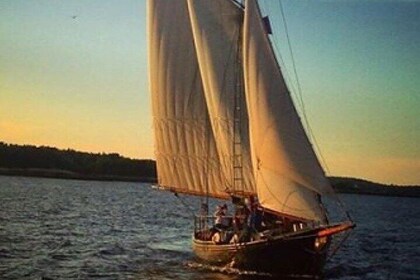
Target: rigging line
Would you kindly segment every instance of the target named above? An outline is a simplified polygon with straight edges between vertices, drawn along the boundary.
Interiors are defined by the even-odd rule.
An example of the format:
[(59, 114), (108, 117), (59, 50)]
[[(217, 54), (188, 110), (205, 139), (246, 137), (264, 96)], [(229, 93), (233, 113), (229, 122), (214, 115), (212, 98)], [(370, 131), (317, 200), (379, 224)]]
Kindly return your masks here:
[[(291, 92), (295, 97), (295, 99), (299, 101), (298, 96), (297, 98), (295, 86), (287, 69), (286, 64), (281, 54), (281, 53), (277, 36), (270, 36), (269, 38), (271, 43), (274, 47), (277, 58), (278, 56), (278, 61), (280, 65), (280, 69), (282, 70), (283, 76), (287, 85), (291, 90)], [(263, 13), (267, 15), (268, 13), (262, 9)], [(263, 1), (266, 3), (267, 7), (269, 6), (267, 2)], [(300, 101), (298, 104), (301, 107)], [(265, 6), (259, 6), (262, 8)], [(268, 2), (271, 3), (273, 2)], [(275, 31), (274, 29), (273, 32)]]
[(290, 36), (289, 35), (288, 28), (284, 12), (283, 5), (281, 0), (278, 1), (279, 4), (283, 22), (287, 40), (288, 44), (289, 52), (290, 52), (293, 69), (296, 80), (298, 91), (298, 96), (299, 96), (302, 109), (302, 113), (304, 118), (304, 120), (308, 129), (309, 135), (315, 145), (316, 148), (323, 164), (328, 173), (330, 173), (328, 166), (322, 154), (311, 127), (309, 123), (304, 104), (303, 99), (302, 91), (299, 79), (297, 72), (297, 69), (291, 44)]
[(177, 192), (173, 192), (175, 196), (176, 197), (180, 200), (181, 204), (191, 213), (192, 217), (195, 217), (195, 213), (194, 212), (189, 205), (185, 203), (181, 197), (179, 196)]
[[(281, 67), (283, 74), (283, 75), (287, 81), (288, 86), (291, 88), (291, 92), (295, 95), (296, 98), (299, 102), (299, 100), (296, 93), (297, 91), (295, 88), (295, 86), (292, 79), (291, 79), (290, 75), (287, 70), (286, 65), (280, 51), (277, 41), (274, 36), (273, 38), (274, 44), (273, 44), (275, 49), (277, 53), (279, 58), (279, 62), (280, 62), (282, 67)], [(300, 102), (298, 104), (301, 108), (302, 106)]]
[[(305, 113), (305, 110), (303, 103), (303, 99), (301, 95), (300, 96), (296, 93), (298, 92), (295, 88), (295, 86), (291, 77), (287, 70), (286, 64), (282, 56), (280, 51), (279, 44), (277, 41), (276, 36), (271, 37), (269, 42), (273, 41), (272, 45), (273, 45), (275, 49), (279, 59), (279, 64), (280, 62), (283, 76), (287, 82), (288, 87), (291, 89), (290, 94), (293, 94), (298, 102), (297, 103), (303, 113)], [(308, 129), (309, 134), (314, 141), (315, 147), (317, 150), (323, 164), (328, 173), (330, 173), (328, 166), (325, 159), (322, 154), (318, 144), (315, 139), (314, 134), (310, 126), (305, 114), (305, 123)], [(296, 78), (297, 76), (296, 67), (294, 67), (295, 73)], [(288, 40), (289, 44), (289, 48), (291, 51), (290, 40)], [(299, 93), (301, 91), (299, 85)], [(285, 19), (283, 16), (283, 22)], [(286, 34), (288, 38), (288, 33), (286, 33)], [(298, 79), (297, 80), (298, 83)]]
[(352, 233), (352, 230), (350, 230), (346, 232), (345, 231), (344, 235), (333, 248), (329, 249), (332, 251), (328, 254), (327, 259), (327, 260), (331, 259), (338, 251), (341, 247), (344, 242), (349, 238)]
[[(298, 102), (297, 104), (300, 106), (304, 115), (306, 124), (308, 129), (308, 133), (309, 133), (313, 141), (318, 152), (318, 154), (324, 166), (328, 173), (330, 173), (329, 168), (318, 144), (315, 137), (311, 127), (309, 124), (303, 102), (303, 99), (300, 84), (298, 78), (296, 67), (292, 50), (291, 46), (290, 37), (288, 31), (287, 25), (281, 0), (277, 3), (279, 4), (282, 16), (284, 26), (292, 61), (293, 62), (294, 72), (298, 86), (299, 99), (298, 97), (292, 81), (286, 67), (278, 45), (277, 39), (274, 35), (272, 38), (274, 42), (274, 46), (276, 50), (281, 63), (282, 63), (283, 67), (284, 74), (286, 74), (286, 78), (289, 82), (289, 86), (290, 86)], [(349, 213), (344, 206), (343, 202), (340, 198), (337, 193), (333, 192), (333, 196), (336, 198), (336, 202), (343, 211), (346, 216), (348, 220), (353, 221)]]
[(288, 26), (286, 20), (282, 3), (282, 1), (280, 0), (278, 2), (280, 9), (281, 14), (284, 28), (290, 54), (292, 64), (297, 87), (297, 94), (299, 98), (298, 101), (299, 101), (302, 108), (303, 114), (305, 118), (305, 122), (308, 127), (308, 122), (306, 118), (305, 108), (302, 96), (302, 92), (300, 82), (298, 77), (296, 63), (295, 64), (294, 54), (291, 46), (291, 42), (288, 30)]
[(344, 213), (350, 222), (353, 222), (353, 220), (350, 214), (350, 213), (345, 206), (343, 201), (341, 199), (339, 195), (334, 190), (333, 195), (336, 199), (337, 200), (337, 204), (344, 210)]
[[(276, 36), (273, 36), (269, 37), (273, 43), (271, 44), (273, 45), (275, 49), (279, 59), (279, 63), (280, 63), (282, 67), (281, 67), (284, 78), (287, 80), (287, 84), (291, 89), (291, 93), (295, 95), (296, 100), (299, 100), (296, 94), (297, 90), (296, 91), (295, 86), (287, 69), (285, 61), (282, 56), (281, 53), (279, 46), (278, 38)], [(301, 105), (299, 101), (298, 105), (301, 107)], [(265, 14), (268, 14), (266, 11)]]

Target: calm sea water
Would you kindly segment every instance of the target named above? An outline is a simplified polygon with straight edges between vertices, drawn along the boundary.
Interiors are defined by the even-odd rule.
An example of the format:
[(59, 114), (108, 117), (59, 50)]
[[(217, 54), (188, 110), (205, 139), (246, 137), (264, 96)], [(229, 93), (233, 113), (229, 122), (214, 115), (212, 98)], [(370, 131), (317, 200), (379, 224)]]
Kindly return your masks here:
[[(191, 213), (182, 203), (198, 204), (197, 199), (187, 198), (182, 202), (172, 194), (152, 189), (148, 184), (113, 182), (102, 182), (14, 177), (0, 176), (0, 279), (201, 279), (262, 279), (263, 275), (255, 275), (213, 267), (203, 266), (195, 261), (191, 249)], [(356, 195), (341, 195), (342, 199), (350, 210), (358, 226), (342, 248), (326, 266), (324, 279), (420, 279), (420, 199)]]

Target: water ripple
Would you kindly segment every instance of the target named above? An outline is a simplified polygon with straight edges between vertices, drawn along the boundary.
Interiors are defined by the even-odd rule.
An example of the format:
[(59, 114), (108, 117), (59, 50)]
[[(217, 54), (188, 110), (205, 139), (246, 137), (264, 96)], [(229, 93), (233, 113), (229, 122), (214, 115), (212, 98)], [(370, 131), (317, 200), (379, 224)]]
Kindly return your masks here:
[[(191, 226), (189, 213), (173, 195), (152, 189), (147, 185), (135, 183), (105, 182), (89, 182), (70, 180), (23, 178), (0, 176), (0, 279), (206, 279), (232, 280), (237, 279), (275, 279), (277, 277), (258, 272), (236, 270), (225, 267), (207, 266), (194, 262), (190, 241)], [(420, 279), (420, 240), (420, 218), (419, 199), (343, 195), (346, 205), (351, 209), (358, 226), (348, 241), (326, 267), (324, 279)], [(199, 205), (199, 200), (188, 197), (187, 202)], [(293, 279), (308, 279), (303, 276), (298, 276)]]

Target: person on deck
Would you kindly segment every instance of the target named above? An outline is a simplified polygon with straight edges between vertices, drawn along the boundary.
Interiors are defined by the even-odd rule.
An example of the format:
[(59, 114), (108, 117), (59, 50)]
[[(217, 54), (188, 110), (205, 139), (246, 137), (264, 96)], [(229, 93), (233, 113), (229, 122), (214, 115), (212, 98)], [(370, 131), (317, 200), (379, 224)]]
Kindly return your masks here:
[(226, 225), (226, 217), (225, 217), (227, 213), (227, 205), (225, 204), (221, 206), (217, 206), (217, 209), (215, 213), (214, 212), (215, 220), (215, 228), (219, 229), (220, 230), (226, 229), (228, 225)]
[(261, 222), (261, 214), (258, 208), (258, 204), (259, 205), (256, 197), (252, 196), (250, 196), (249, 203), (250, 216), (249, 219), (249, 224), (250, 229), (256, 231), (259, 226), (260, 226)]
[(231, 226), (229, 217), (225, 216), (227, 215), (227, 205), (225, 204), (221, 206), (217, 206), (217, 210), (214, 214), (215, 218), (215, 223), (213, 229), (212, 241), (216, 244), (224, 243), (228, 242), (228, 240), (227, 229)]

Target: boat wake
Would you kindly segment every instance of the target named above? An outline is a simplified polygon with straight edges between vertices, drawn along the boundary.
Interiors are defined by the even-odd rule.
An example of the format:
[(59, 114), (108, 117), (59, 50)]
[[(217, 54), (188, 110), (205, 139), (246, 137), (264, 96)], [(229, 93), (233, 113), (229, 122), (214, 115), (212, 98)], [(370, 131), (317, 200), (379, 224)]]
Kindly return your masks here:
[(230, 264), (223, 266), (221, 266), (206, 264), (195, 262), (190, 262), (186, 263), (187, 268), (202, 270), (207, 271), (218, 272), (228, 274), (244, 275), (270, 277), (272, 277), (272, 274), (263, 272), (253, 271), (242, 270), (237, 268), (233, 268)]
[[(184, 265), (190, 269), (192, 269), (210, 272), (217, 272), (230, 275), (235, 275), (248, 276), (252, 279), (263, 279), (277, 279), (278, 275), (271, 274), (271, 273), (256, 271), (243, 270), (236, 268), (232, 267), (230, 263), (224, 266), (220, 266), (200, 263), (196, 262), (188, 262)], [(283, 275), (282, 279), (319, 279), (317, 276), (309, 275)]]

